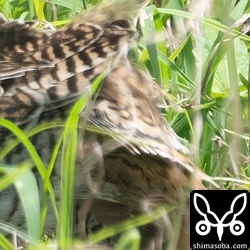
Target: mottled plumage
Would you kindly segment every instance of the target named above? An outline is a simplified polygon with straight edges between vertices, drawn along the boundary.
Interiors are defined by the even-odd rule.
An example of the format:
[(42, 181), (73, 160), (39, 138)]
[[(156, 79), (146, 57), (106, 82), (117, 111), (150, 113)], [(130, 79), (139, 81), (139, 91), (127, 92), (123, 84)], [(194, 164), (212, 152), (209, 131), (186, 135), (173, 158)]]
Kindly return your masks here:
[(0, 47), (0, 79), (1, 83), (0, 116), (11, 120), (19, 124), (31, 119), (38, 115), (37, 111), (41, 112), (62, 105), (64, 101), (68, 101), (86, 92), (91, 80), (99, 74), (105, 72), (109, 72), (113, 66), (122, 56), (126, 54), (133, 37), (134, 31), (130, 29), (130, 22), (127, 20), (109, 20), (104, 26), (86, 21), (87, 17), (80, 19), (57, 31), (48, 33), (37, 30), (31, 27), (29, 23), (18, 21), (6, 22), (2, 18), (0, 24), (0, 34), (1, 38)]
[[(104, 72), (104, 79), (100, 90), (80, 115), (87, 123), (82, 124), (80, 119), (79, 127), (83, 127), (86, 131), (79, 130), (79, 140), (76, 161), (75, 197), (77, 198), (77, 215), (78, 233), (85, 235), (84, 223), (89, 212), (95, 215), (100, 223), (111, 224), (122, 220), (132, 214), (137, 214), (144, 210), (143, 201), (147, 201), (152, 207), (156, 204), (169, 204), (176, 208), (181, 201), (185, 192), (203, 187), (200, 181), (203, 175), (182, 153), (187, 153), (186, 147), (182, 145), (175, 133), (160, 113), (159, 106), (161, 102), (161, 90), (151, 79), (150, 75), (132, 66), (126, 58), (127, 51), (133, 42), (135, 31), (131, 29), (128, 12), (132, 9), (133, 0), (118, 2), (117, 9), (112, 5), (104, 5), (57, 31), (46, 32), (37, 30), (28, 23), (17, 21), (8, 22), (0, 17), (0, 117), (8, 119), (25, 129), (36, 123), (51, 122), (64, 122), (74, 102), (88, 91), (92, 80), (99, 74)], [(0, 219), (20, 228), (26, 228), (25, 218), (17, 194), (12, 186), (0, 192)], [(59, 126), (53, 129), (49, 129), (35, 135), (30, 138), (45, 165), (49, 163), (54, 146), (63, 132), (63, 128)], [(9, 166), (18, 164), (30, 158), (23, 146), (19, 144), (0, 162)], [(51, 176), (51, 181), (55, 190), (56, 200), (60, 203), (60, 153)], [(50, 206), (44, 233), (50, 234), (55, 231), (56, 221)], [(119, 205), (128, 212), (113, 221), (108, 214), (106, 203), (110, 203), (114, 214), (119, 214)], [(1, 128), (1, 148), (8, 144), (10, 136)], [(40, 189), (44, 180), (35, 173)], [(125, 198), (131, 196), (134, 203)], [(83, 201), (91, 196), (91, 201)], [(93, 126), (97, 128), (94, 132)]]

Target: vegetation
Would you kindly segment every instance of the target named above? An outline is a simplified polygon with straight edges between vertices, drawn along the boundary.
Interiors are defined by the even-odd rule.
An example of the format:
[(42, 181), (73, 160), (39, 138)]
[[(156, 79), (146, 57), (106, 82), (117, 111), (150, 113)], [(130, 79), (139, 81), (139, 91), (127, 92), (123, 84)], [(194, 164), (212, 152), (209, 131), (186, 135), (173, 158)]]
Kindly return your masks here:
[[(129, 55), (133, 61), (146, 66), (155, 80), (167, 93), (168, 110), (161, 110), (167, 120), (189, 148), (192, 161), (216, 181), (222, 189), (243, 189), (250, 190), (249, 137), (250, 112), (249, 87), (249, 57), (248, 48), (250, 39), (247, 35), (241, 34), (244, 14), (249, 12), (250, 4), (249, 0), (219, 0), (205, 1), (164, 0), (157, 2), (157, 6), (152, 3), (142, 11), (140, 19), (138, 45), (130, 51)], [(36, 17), (38, 21), (46, 20), (53, 26), (57, 28), (68, 23), (84, 10), (84, 6), (81, 0), (52, 0), (48, 1), (36, 0), (0, 0), (0, 11), (9, 19), (19, 19), (30, 20)], [(10, 129), (17, 139), (11, 141), (8, 146), (0, 150), (0, 159), (6, 156), (20, 141), (24, 144), (41, 175), (45, 180), (45, 188), (53, 201), (54, 195), (50, 181), (46, 177), (51, 170), (61, 143), (63, 144), (63, 150), (75, 150), (76, 131), (71, 129), (73, 124), (77, 125), (77, 112), (86, 104), (84, 96), (74, 107), (66, 124), (62, 124), (65, 128), (64, 136), (55, 149), (48, 169), (41, 160), (34, 147), (29, 141), (29, 137), (38, 132), (53, 127), (53, 123), (37, 127), (26, 133), (7, 121), (0, 118), (0, 126)], [(90, 236), (90, 241), (95, 243), (118, 232), (124, 232), (117, 244), (117, 249), (123, 249), (130, 244), (130, 249), (138, 249), (140, 237), (135, 227), (161, 216), (161, 211), (157, 211), (150, 218), (145, 215), (127, 222), (120, 227), (103, 229), (101, 233)], [(20, 176), (22, 183), (28, 183), (24, 188), (32, 189), (37, 200), (39, 199), (39, 193), (31, 169), (33, 165), (31, 161), (26, 161), (10, 170), (5, 166), (0, 166), (0, 171), (8, 174), (0, 176), (0, 191), (14, 183), (18, 189), (16, 177)], [(29, 238), (34, 239), (35, 248), (43, 248), (46, 243), (36, 243), (46, 214), (46, 205), (40, 212), (40, 204), (34, 202), (28, 203), (29, 199), (24, 194), (24, 189), (20, 194), (26, 212), (29, 229)], [(73, 186), (73, 178), (68, 178), (62, 189), (67, 193), (58, 212), (55, 208), (58, 218), (68, 218), (70, 206), (67, 202), (71, 200), (70, 193), (65, 190)], [(71, 224), (61, 219), (59, 232), (56, 239), (58, 243), (71, 238), (70, 230)], [(0, 248), (7, 249), (12, 249), (11, 243), (0, 232)], [(62, 161), (67, 165), (73, 165), (74, 159), (70, 158), (70, 154), (65, 153)], [(87, 10), (100, 2), (98, 0), (86, 1)], [(74, 168), (64, 168), (68, 176), (72, 176)], [(8, 227), (4, 222), (0, 222), (0, 229)], [(93, 92), (98, 87), (98, 79), (93, 85)]]

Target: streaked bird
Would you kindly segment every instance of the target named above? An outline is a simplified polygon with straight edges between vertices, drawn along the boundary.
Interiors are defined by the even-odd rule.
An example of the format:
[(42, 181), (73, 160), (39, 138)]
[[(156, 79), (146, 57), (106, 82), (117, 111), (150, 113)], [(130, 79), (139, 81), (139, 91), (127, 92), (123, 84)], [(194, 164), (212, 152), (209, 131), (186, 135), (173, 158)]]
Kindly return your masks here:
[[(124, 14), (132, 11), (132, 6), (139, 8), (137, 1), (129, 0), (126, 7), (122, 1), (114, 6), (112, 4), (104, 5), (55, 32), (42, 32), (33, 28), (30, 23), (19, 21), (6, 22), (2, 16), (0, 20), (0, 31), (1, 39), (0, 48), (1, 70), (0, 74), (1, 86), (1, 102), (0, 113), (1, 117), (7, 118), (19, 124), (34, 118), (35, 114), (39, 110), (45, 111), (63, 105), (68, 101), (86, 92), (91, 80), (100, 73), (107, 72), (112, 68), (121, 57), (126, 56), (129, 46), (133, 40), (134, 32), (130, 27), (131, 23), (128, 19), (124, 19)], [(118, 14), (120, 19), (116, 20)]]
[[(109, 5), (102, 5), (68, 25), (56, 31), (41, 31), (32, 27), (32, 23), (27, 23), (20, 21), (9, 21), (0, 17), (0, 117), (10, 120), (26, 130), (31, 129), (34, 123), (59, 122), (65, 121), (75, 101), (85, 94), (89, 93), (91, 82), (100, 74), (104, 75), (102, 86), (82, 112), (79, 127), (83, 127), (84, 131), (79, 130), (76, 160), (75, 195), (76, 199), (77, 227), (78, 234), (85, 236), (88, 217), (90, 213), (103, 225), (112, 225), (159, 205), (167, 204), (177, 208), (183, 200), (184, 194), (193, 189), (203, 189), (201, 178), (206, 176), (182, 154), (188, 152), (161, 114), (159, 107), (162, 90), (151, 79), (149, 74), (131, 65), (127, 58), (127, 51), (134, 42), (135, 31), (131, 29), (131, 17), (135, 16), (134, 9), (139, 9), (142, 4), (134, 0), (119, 0)], [(14, 187), (8, 187), (0, 193), (0, 219), (22, 229), (27, 226), (20, 201)], [(44, 163), (48, 166), (54, 148), (63, 132), (61, 126), (32, 135), (30, 139)], [(16, 165), (30, 158), (23, 145), (19, 144), (0, 163), (9, 166)], [(50, 178), (56, 195), (56, 201), (60, 203), (60, 152)], [(44, 233), (49, 234), (55, 232), (56, 222), (51, 206), (48, 212)], [(183, 226), (180, 238), (178, 249), (187, 249), (188, 233)], [(8, 145), (11, 135), (1, 128), (1, 149)], [(34, 169), (39, 187), (42, 191), (43, 180)], [(159, 248), (162, 241), (157, 238), (154, 244)], [(149, 235), (155, 238), (156, 233), (150, 229)]]

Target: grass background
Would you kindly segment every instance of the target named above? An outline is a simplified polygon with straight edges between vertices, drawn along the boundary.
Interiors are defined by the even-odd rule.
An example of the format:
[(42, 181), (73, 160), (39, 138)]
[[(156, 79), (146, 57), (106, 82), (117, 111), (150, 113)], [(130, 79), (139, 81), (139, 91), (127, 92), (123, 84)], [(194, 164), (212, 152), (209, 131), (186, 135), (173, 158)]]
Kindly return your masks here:
[[(195, 163), (218, 183), (222, 189), (243, 189), (250, 190), (249, 145), (249, 126), (250, 122), (249, 97), (249, 53), (248, 49), (250, 38), (245, 35), (241, 35), (241, 21), (235, 24), (245, 14), (249, 12), (250, 4), (249, 0), (221, 0), (201, 1), (164, 0), (152, 2), (141, 13), (138, 43), (130, 52), (131, 60), (146, 66), (155, 80), (167, 92), (169, 108), (161, 112), (190, 150), (190, 156)], [(28, 237), (36, 248), (44, 248), (50, 241), (45, 239), (43, 243), (38, 243), (40, 233), (46, 214), (46, 205), (40, 206), (40, 203), (29, 203), (29, 199), (25, 196), (25, 187), (29, 190), (32, 184), (35, 199), (39, 200), (38, 189), (31, 170), (34, 164), (45, 181), (44, 190), (48, 192), (54, 204), (54, 209), (58, 219), (58, 229), (56, 241), (62, 248), (67, 248), (72, 244), (72, 218), (68, 218), (72, 207), (70, 202), (73, 198), (69, 191), (73, 186), (74, 158), (69, 156), (74, 155), (76, 140), (76, 132), (78, 112), (87, 103), (84, 96), (74, 107), (66, 123), (61, 125), (66, 129), (53, 154), (49, 166), (45, 166), (28, 137), (45, 129), (49, 129), (57, 125), (49, 124), (36, 127), (27, 133), (19, 129), (13, 124), (0, 118), (0, 125), (9, 129), (16, 135), (16, 139), (0, 151), (0, 159), (4, 158), (13, 148), (16, 144), (22, 142), (29, 152), (32, 160), (28, 160), (10, 169), (5, 166), (0, 166), (0, 171), (6, 174), (0, 178), (0, 191), (14, 183), (18, 189), (18, 180), (27, 183), (19, 193), (26, 212), (28, 224)], [(56, 28), (61, 27), (77, 17), (83, 10), (83, 2), (79, 0), (52, 0), (48, 1), (32, 0), (0, 0), (0, 10), (9, 20), (14, 19), (30, 20), (35, 18), (39, 21), (47, 20)], [(89, 237), (90, 241), (97, 243), (104, 238), (124, 231), (117, 244), (117, 249), (138, 249), (140, 238), (136, 226), (140, 225), (161, 216), (162, 210), (158, 210), (151, 216), (144, 215), (115, 228), (109, 228)], [(55, 205), (54, 193), (49, 179), (58, 151), (62, 144), (63, 155), (62, 166), (66, 172), (65, 176), (72, 176), (62, 183), (62, 192), (66, 193), (58, 210)], [(13, 249), (12, 243), (0, 233), (0, 248), (7, 249)], [(90, 9), (101, 1), (86, 1), (87, 9)], [(0, 229), (9, 227), (4, 222), (0, 222)], [(100, 78), (93, 85), (93, 93), (98, 86)], [(73, 242), (77, 246), (81, 243)]]

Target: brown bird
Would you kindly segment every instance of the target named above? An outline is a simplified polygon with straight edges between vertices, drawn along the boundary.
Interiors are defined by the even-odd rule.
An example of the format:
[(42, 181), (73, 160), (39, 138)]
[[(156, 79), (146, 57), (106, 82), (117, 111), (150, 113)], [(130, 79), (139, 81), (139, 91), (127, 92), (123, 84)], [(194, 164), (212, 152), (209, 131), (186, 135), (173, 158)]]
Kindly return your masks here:
[[(112, 8), (112, 4), (102, 6), (83, 17), (55, 32), (42, 32), (31, 27), (31, 23), (27, 23), (20, 21), (16, 21), (6, 22), (2, 16), (0, 19), (0, 36), (1, 34), (0, 59), (1, 100), (0, 113), (1, 117), (7, 118), (19, 124), (34, 118), (37, 112), (45, 111), (63, 105), (76, 97), (86, 93), (92, 79), (99, 74), (110, 70), (122, 56), (127, 54), (127, 50), (133, 39), (135, 32), (130, 27), (131, 24), (129, 20), (123, 19), (124, 1), (117, 1), (121, 3)], [(136, 1), (131, 0), (127, 2), (126, 13), (132, 10), (132, 6), (140, 8)], [(121, 19), (117, 20), (117, 13)]]
[[(89, 214), (95, 216), (95, 220), (104, 225), (112, 225), (161, 205), (167, 204), (173, 207), (173, 213), (183, 204), (188, 203), (188, 192), (193, 189), (202, 189), (201, 178), (206, 176), (182, 154), (188, 152), (161, 114), (159, 108), (162, 90), (151, 79), (150, 75), (131, 65), (127, 58), (127, 52), (134, 40), (135, 31), (131, 29), (130, 12), (134, 9), (139, 9), (142, 4), (132, 0), (124, 1), (120, 0), (113, 4), (101, 6), (59, 30), (47, 32), (34, 29), (31, 24), (19, 21), (7, 22), (4, 18), (0, 18), (0, 117), (14, 122), (23, 129), (28, 130), (36, 123), (56, 122), (60, 124), (65, 121), (74, 103), (84, 94), (89, 93), (91, 82), (95, 77), (104, 72), (104, 79), (100, 89), (89, 102), (86, 108), (82, 111), (79, 126), (85, 128), (79, 130), (76, 160), (75, 191), (77, 220), (76, 232), (84, 237), (87, 233), (85, 227), (91, 227), (88, 223)], [(0, 192), (0, 219), (20, 229), (25, 229), (26, 223), (22, 206), (14, 187), (9, 187)], [(49, 165), (53, 150), (63, 131), (62, 126), (43, 131), (34, 135), (30, 139), (45, 165)], [(31, 158), (25, 148), (19, 143), (0, 163), (11, 167)], [(170, 235), (176, 244), (176, 249), (185, 249), (189, 248), (187, 222), (187, 213), (183, 218), (180, 237), (175, 233)], [(57, 160), (50, 177), (58, 204), (60, 203), (60, 187), (61, 175), (60, 154)], [(142, 233), (154, 239), (154, 247), (158, 250), (165, 239), (155, 228), (165, 228), (159, 220), (153, 227), (146, 227)], [(55, 232), (56, 222), (52, 207), (49, 207), (44, 233), (49, 234)], [(1, 128), (1, 149), (8, 145), (11, 135)], [(41, 193), (42, 192), (44, 179), (34, 170)]]
[[(87, 117), (89, 122), (105, 130), (112, 131), (111, 135), (97, 139), (104, 157), (101, 161), (98, 153), (91, 147), (96, 147), (96, 137), (87, 132), (85, 140), (79, 145), (77, 163), (79, 171), (84, 170), (84, 166), (88, 165), (89, 158), (97, 160), (91, 162), (95, 171), (91, 186), (102, 173), (100, 169), (103, 160), (104, 183), (100, 184), (101, 188), (93, 195), (99, 199), (92, 202), (91, 212), (105, 225), (115, 224), (132, 214), (136, 214), (140, 211), (144, 212), (164, 204), (170, 204), (177, 212), (180, 204), (188, 202), (188, 194), (190, 190), (204, 188), (200, 180), (206, 176), (199, 170), (184, 156), (179, 152), (185, 152), (186, 148), (179, 142), (178, 138), (161, 114), (157, 106), (159, 102), (159, 88), (146, 73), (132, 67), (128, 63), (120, 62), (106, 77), (92, 109)], [(189, 240), (189, 224), (184, 222), (182, 229), (181, 241), (176, 249), (187, 249)], [(78, 212), (80, 218), (84, 217), (86, 206), (82, 202), (83, 209)], [(154, 243), (157, 250), (161, 244), (160, 236)], [(110, 187), (111, 183), (115, 195), (110, 194)], [(113, 196), (121, 206), (109, 201), (114, 200)], [(186, 214), (182, 220), (187, 220), (190, 214)], [(177, 244), (178, 236), (176, 236), (175, 243)], [(77, 190), (81, 193), (80, 186)], [(120, 208), (122, 212), (117, 212)]]

